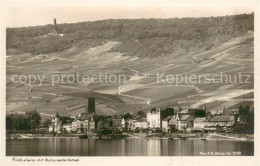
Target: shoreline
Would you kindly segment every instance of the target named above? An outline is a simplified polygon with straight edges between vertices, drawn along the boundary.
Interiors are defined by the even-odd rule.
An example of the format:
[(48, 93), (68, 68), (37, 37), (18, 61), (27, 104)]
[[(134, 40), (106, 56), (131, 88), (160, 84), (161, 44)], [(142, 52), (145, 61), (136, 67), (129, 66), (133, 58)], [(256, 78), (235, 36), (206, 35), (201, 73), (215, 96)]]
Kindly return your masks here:
[(24, 139), (57, 139), (72, 138), (76, 138), (80, 139), (79, 136), (86, 135), (89, 137), (84, 139), (136, 139), (157, 140), (194, 140), (213, 141), (217, 141), (215, 140), (224, 141), (247, 141), (254, 142), (254, 135), (252, 134), (237, 134), (229, 133), (231, 134), (215, 133), (211, 133), (202, 135), (198, 135), (195, 133), (168, 133), (165, 135), (159, 135), (162, 133), (145, 134), (147, 133), (128, 133), (116, 135), (103, 135), (103, 138), (100, 138), (98, 135), (91, 133), (91, 135), (85, 134), (66, 134), (68, 135), (63, 134), (60, 136), (54, 136), (51, 134), (7, 134), (6, 137), (7, 140)]

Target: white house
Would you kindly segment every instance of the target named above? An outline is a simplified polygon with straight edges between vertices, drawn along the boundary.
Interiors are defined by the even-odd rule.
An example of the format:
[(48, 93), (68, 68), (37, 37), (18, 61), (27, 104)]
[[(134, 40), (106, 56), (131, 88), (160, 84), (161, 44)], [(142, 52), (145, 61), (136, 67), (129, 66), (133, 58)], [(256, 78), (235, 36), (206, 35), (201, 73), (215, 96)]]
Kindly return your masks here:
[(95, 129), (95, 122), (93, 116), (93, 115), (92, 113), (89, 123), (89, 129), (88, 127), (86, 131), (89, 132), (93, 132)]
[(63, 131), (65, 131), (69, 133), (72, 131), (72, 123), (65, 123), (67, 124), (63, 124), (63, 125), (62, 128), (63, 126)]
[(139, 121), (133, 120), (132, 125), (132, 129), (146, 129), (148, 127), (148, 123), (145, 121)]
[(168, 116), (162, 120), (162, 130), (165, 132), (169, 132), (170, 131), (169, 122), (173, 117), (174, 116)]
[(216, 130), (218, 128), (231, 127), (234, 123), (234, 116), (228, 116), (218, 115), (220, 116), (215, 116), (210, 119), (209, 120), (205, 125), (205, 129), (210, 130)]
[(206, 120), (206, 117), (202, 117), (200, 118), (196, 118), (193, 123), (193, 128), (199, 130), (205, 129), (204, 128)]
[(95, 129), (95, 122), (93, 116), (93, 114), (86, 113), (83, 113), (79, 114), (79, 115), (75, 117), (75, 119), (72, 123), (72, 131), (77, 131), (78, 133), (85, 132), (93, 132)]
[(87, 131), (89, 127), (89, 125), (87, 124), (89, 124), (88, 120), (80, 120), (78, 119), (72, 122), (72, 126), (71, 130), (73, 131), (77, 131), (79, 133), (83, 132), (87, 132)]
[(190, 130), (193, 126), (193, 122), (195, 118), (194, 117), (194, 116), (187, 114), (178, 114), (179, 117), (178, 122), (178, 130), (188, 130), (186, 129)]
[(123, 129), (127, 128), (126, 127), (125, 123), (126, 125), (126, 123), (124, 119), (125, 118), (122, 118), (121, 123), (122, 130)]
[(147, 117), (148, 127), (151, 128), (160, 128), (160, 109), (154, 109), (156, 110), (152, 110), (147, 113)]
[(169, 123), (169, 126), (174, 126), (177, 130), (178, 126), (178, 123), (179, 117), (176, 113), (175, 115), (173, 115), (171, 119), (170, 119), (168, 123)]

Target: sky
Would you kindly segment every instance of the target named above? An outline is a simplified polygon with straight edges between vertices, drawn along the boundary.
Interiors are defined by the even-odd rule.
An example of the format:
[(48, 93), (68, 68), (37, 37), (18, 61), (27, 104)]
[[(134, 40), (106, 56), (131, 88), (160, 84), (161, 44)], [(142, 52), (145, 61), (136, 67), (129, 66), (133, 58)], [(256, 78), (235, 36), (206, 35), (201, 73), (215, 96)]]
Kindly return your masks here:
[[(5, 9), (6, 17), (6, 27), (22, 27), (52, 24), (53, 22), (53, 18), (57, 18), (57, 23), (74, 23), (79, 22), (100, 20), (109, 19), (125, 19), (148, 18), (159, 18), (192, 17), (198, 17), (221, 16), (247, 13), (251, 13), (254, 11), (254, 7), (252, 3), (246, 3), (246, 1), (236, 1), (236, 3), (224, 3), (227, 1), (222, 1), (223, 3), (219, 3), (212, 1), (206, 3), (203, 1), (198, 1), (202, 3), (183, 3), (184, 1), (162, 1), (153, 1), (139, 0), (138, 3), (132, 3), (137, 1), (134, 0), (129, 3), (118, 3), (114, 0), (115, 3), (107, 3), (101, 0), (102, 3), (85, 3), (88, 1), (71, 3), (11, 3), (7, 5)], [(191, 0), (190, 2), (195, 2)]]

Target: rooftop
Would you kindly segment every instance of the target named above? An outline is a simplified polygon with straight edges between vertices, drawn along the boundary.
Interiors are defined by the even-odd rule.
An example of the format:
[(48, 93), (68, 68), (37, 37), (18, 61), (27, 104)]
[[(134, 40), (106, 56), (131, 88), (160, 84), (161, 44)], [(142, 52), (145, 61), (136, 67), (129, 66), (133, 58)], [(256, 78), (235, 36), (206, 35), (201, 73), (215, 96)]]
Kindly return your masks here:
[(180, 121), (192, 121), (196, 118), (192, 115), (184, 114), (186, 115), (182, 115), (180, 119)]
[(208, 121), (213, 122), (226, 122), (230, 121), (230, 120), (229, 116), (215, 116), (213, 117)]
[(81, 113), (80, 115), (75, 118), (78, 120), (87, 120), (91, 119), (92, 115), (93, 114)]
[(190, 115), (182, 115), (180, 119), (182, 121), (188, 120), (188, 119)]
[(174, 116), (168, 116), (161, 121), (168, 121)]
[(181, 117), (185, 115), (190, 115), (187, 113), (179, 113), (177, 114), (179, 118), (180, 120), (181, 118)]
[(202, 122), (206, 120), (206, 118), (204, 117), (202, 118), (197, 118), (193, 121), (196, 122)]
[(62, 125), (64, 126), (69, 125), (69, 126), (73, 124), (71, 123), (66, 123)]
[(149, 113), (152, 114), (156, 114), (160, 113), (160, 109), (156, 108), (151, 109), (148, 113), (149, 115)]
[(59, 117), (58, 111), (55, 116), (55, 117)]

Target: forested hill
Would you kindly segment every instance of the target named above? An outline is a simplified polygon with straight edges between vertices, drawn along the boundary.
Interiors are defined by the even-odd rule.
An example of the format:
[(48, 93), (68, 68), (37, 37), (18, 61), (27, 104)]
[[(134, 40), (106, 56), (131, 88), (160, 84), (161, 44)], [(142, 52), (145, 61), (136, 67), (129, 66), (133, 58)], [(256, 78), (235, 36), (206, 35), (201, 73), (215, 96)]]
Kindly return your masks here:
[(42, 37), (54, 29), (53, 25), (17, 28), (7, 28), (7, 49), (14, 49), (35, 54), (43, 54), (65, 50), (75, 46), (79, 48), (88, 48), (96, 46), (108, 41), (119, 41), (123, 44), (113, 50), (118, 51), (130, 56), (154, 57), (170, 53), (181, 50), (185, 53), (193, 49), (208, 50), (234, 37), (242, 35), (254, 29), (254, 13), (250, 14), (245, 14), (230, 16), (213, 17), (193, 18), (152, 19), (128, 19), (106, 20), (90, 22), (85, 22), (70, 24), (58, 24), (58, 32), (65, 35), (63, 37), (59, 36), (52, 36)]

